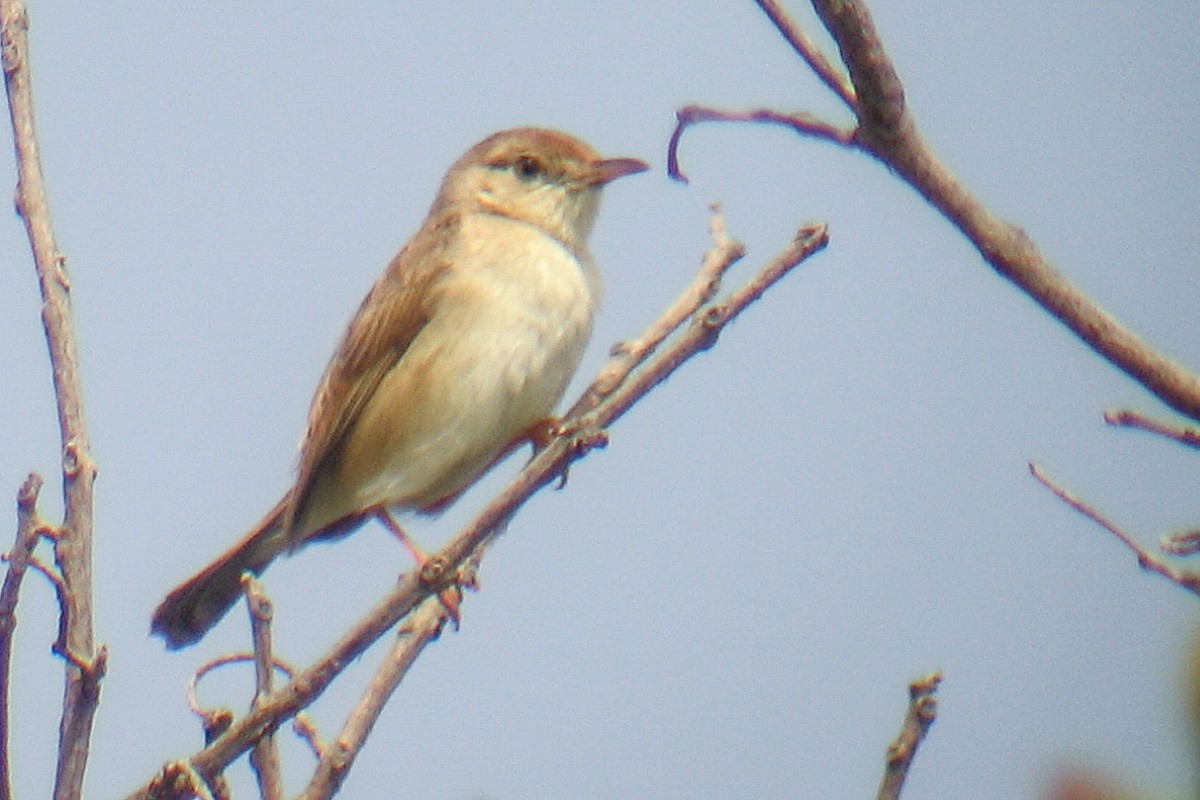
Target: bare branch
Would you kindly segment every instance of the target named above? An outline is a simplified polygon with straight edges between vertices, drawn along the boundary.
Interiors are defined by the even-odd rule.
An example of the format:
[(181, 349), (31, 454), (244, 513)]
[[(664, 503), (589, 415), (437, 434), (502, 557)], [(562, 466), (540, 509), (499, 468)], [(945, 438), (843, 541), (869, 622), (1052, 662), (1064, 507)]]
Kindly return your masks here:
[[(273, 608), (270, 600), (266, 595), (260, 581), (248, 573), (243, 576), (243, 585), (251, 624), (256, 682), (254, 706), (261, 704), (272, 692), (274, 665), (271, 631)], [(268, 735), (260, 739), (250, 752), (250, 762), (257, 779), (261, 797), (265, 800), (283, 800), (283, 788), (279, 753), (274, 735)]]
[[(713, 345), (723, 328), (794, 267), (825, 247), (829, 239), (824, 225), (810, 225), (801, 229), (792, 244), (728, 299), (697, 309), (688, 328), (605, 397), (590, 388), (575, 404), (562, 426), (571, 433), (556, 437), (529, 462), (519, 475), (440, 551), (431, 557), (424, 568), (402, 575), (396, 586), (330, 648), (315, 664), (294, 675), (291, 681), (232, 724), (226, 732), (188, 760), (193, 770), (209, 782), (256, 741), (313, 702), (345, 667), (426, 599), (459, 584), (471, 585), (483, 552), (494, 542), (518, 508), (534, 493), (552, 481), (604, 439), (603, 430), (695, 354)], [(129, 798), (180, 797), (175, 783), (148, 783)], [(627, 356), (620, 351), (613, 359), (626, 364)], [(673, 314), (679, 303), (673, 303), (664, 316)], [(335, 742), (323, 750), (340, 750)], [(610, 374), (607, 366), (599, 375)]]
[(897, 800), (899, 796), (919, 746), (936, 718), (937, 710), (936, 692), (942, 679), (941, 672), (936, 672), (910, 683), (910, 703), (898, 737), (888, 748), (885, 773), (877, 796), (878, 800)]
[(67, 588), (66, 633), (63, 651), (68, 657), (54, 792), (55, 800), (73, 800), (80, 798), (104, 661), (94, 649), (92, 598), (92, 491), (95, 472), (85, 423), (65, 261), (53, 235), (35, 131), (27, 36), (28, 20), (24, 5), (18, 0), (0, 1), (0, 46), (18, 171), (17, 210), (23, 219), (32, 248), (43, 303), (42, 316), (50, 357), (62, 443), (65, 518), (54, 550)]
[(745, 255), (744, 246), (728, 236), (720, 209), (713, 205), (709, 229), (714, 244), (705, 254), (701, 267), (695, 278), (671, 306), (641, 335), (629, 341), (620, 343), (613, 348), (611, 359), (585, 392), (583, 402), (597, 404), (625, 379), (632, 370), (638, 366), (705, 303), (710, 301), (719, 289), (725, 273)]
[(1143, 569), (1157, 573), (1187, 590), (1200, 596), (1200, 574), (1178, 568), (1152, 553), (1141, 545), (1136, 539), (1088, 504), (1057, 484), (1036, 464), (1030, 462), (1029, 467), (1032, 476), (1041, 483), (1070, 507), (1082, 514), (1109, 532), (1128, 547), (1136, 555), (1139, 564)]
[(1131, 410), (1109, 410), (1104, 413), (1105, 422), (1115, 427), (1125, 427), (1139, 429), (1160, 435), (1192, 448), (1200, 448), (1200, 429), (1188, 426), (1175, 426), (1152, 419)]
[(783, 37), (826, 85), (852, 110), (857, 109), (857, 100), (855, 90), (844, 73), (832, 64), (798, 24), (791, 19), (776, 0), (755, 0)]
[(298, 795), (297, 800), (327, 800), (338, 790), (381, 712), (414, 661), (427, 644), (437, 639), (450, 616), (436, 596), (425, 600), (402, 626), (392, 650), (370, 682), (358, 705), (349, 716), (338, 738), (324, 749), (316, 771), (308, 786)]
[(17, 494), (17, 533), (13, 548), (6, 556), (8, 566), (0, 592), (0, 800), (9, 800), (12, 796), (11, 776), (9, 760), (10, 720), (9, 695), (13, 639), (17, 622), (16, 610), (21, 584), (44, 526), (38, 514), (36, 505), (42, 482), (40, 475), (30, 474)]
[(1146, 387), (1166, 404), (1194, 419), (1200, 419), (1200, 377), (1143, 341), (1058, 272), (1019, 226), (1001, 220), (976, 198), (938, 158), (920, 132), (905, 103), (903, 86), (861, 0), (812, 0), (815, 9), (837, 43), (859, 97), (859, 129), (856, 137), (863, 147), (905, 179), (967, 236), (984, 258), (1000, 275), (1010, 280), (1102, 356)]
[(818, 60), (816, 48), (775, 0), (754, 0), (792, 46), (816, 72), (857, 113), (858, 125), (852, 132), (803, 112), (788, 114), (767, 109), (739, 113), (690, 105), (682, 108), (668, 146), (668, 173), (684, 181), (676, 155), (684, 129), (702, 121), (737, 121), (785, 125), (799, 133), (861, 150), (879, 160), (910, 184), (967, 237), (991, 267), (1034, 300), (1104, 358), (1144, 386), (1167, 405), (1192, 418), (1200, 421), (1200, 376), (1158, 351), (1112, 316), (1061, 274), (1041, 253), (1023, 229), (996, 216), (966, 188), (938, 158), (920, 132), (906, 105), (904, 87), (862, 0), (811, 0), (817, 13), (836, 42), (853, 84), (853, 94), (838, 89), (839, 80), (831, 67)]
[(603, 429), (620, 417), (638, 400), (669, 376), (692, 356), (714, 345), (722, 329), (795, 267), (827, 245), (828, 241), (827, 228), (822, 224), (811, 224), (800, 229), (792, 243), (745, 284), (723, 301), (700, 308), (692, 318), (688, 329), (666, 349), (650, 361), (593, 411), (583, 414), (583, 408), (572, 409), (572, 416), (577, 418), (577, 430)]

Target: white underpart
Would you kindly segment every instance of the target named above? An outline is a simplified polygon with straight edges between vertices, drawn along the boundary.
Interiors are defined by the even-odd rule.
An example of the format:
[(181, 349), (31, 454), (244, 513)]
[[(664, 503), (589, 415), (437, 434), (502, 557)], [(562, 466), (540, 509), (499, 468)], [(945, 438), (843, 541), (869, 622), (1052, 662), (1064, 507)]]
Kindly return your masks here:
[(554, 410), (579, 364), (591, 332), (593, 316), (600, 297), (599, 277), (586, 252), (574, 253), (537, 226), (487, 212), (464, 216), (460, 233), (461, 251), (451, 254), (450, 263), (485, 263), (487, 268), (465, 272), (451, 268), (435, 290), (455, 299), (435, 304), (438, 311), (412, 343), (402, 362), (435, 362), (438, 368), (427, 371), (430, 402), (416, 433), (390, 454), (386, 468), (358, 491), (361, 505), (427, 503), (437, 495), (455, 494), (476, 479), (505, 447)]

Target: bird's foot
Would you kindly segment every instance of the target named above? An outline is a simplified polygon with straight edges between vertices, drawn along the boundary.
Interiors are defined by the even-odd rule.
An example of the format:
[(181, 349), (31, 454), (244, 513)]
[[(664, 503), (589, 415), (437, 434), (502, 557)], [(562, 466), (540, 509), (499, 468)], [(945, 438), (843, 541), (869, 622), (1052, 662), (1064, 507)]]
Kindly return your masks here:
[[(393, 534), (410, 553), (419, 570), (419, 576), (423, 584), (430, 587), (443, 583), (446, 565), (442, 559), (429, 557), (412, 539), (386, 509), (382, 509), (377, 513), (377, 517), (387, 530)], [(455, 584), (441, 590), (438, 594), (439, 600), (453, 623), (456, 631), (460, 628), (462, 590)]]

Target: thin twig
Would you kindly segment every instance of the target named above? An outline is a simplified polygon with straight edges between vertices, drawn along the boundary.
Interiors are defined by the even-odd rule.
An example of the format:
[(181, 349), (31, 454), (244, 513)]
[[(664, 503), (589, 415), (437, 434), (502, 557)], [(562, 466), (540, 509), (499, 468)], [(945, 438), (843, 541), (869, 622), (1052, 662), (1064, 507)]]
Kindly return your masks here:
[[(26, 572), (31, 570), (47, 581), (55, 595), (56, 602), (60, 610), (58, 619), (57, 632), (55, 639), (51, 646), (51, 651), (68, 660), (72, 657), (66, 646), (66, 639), (67, 619), (66, 610), (69, 605), (67, 598), (67, 589), (64, 581), (58, 571), (44, 563), (39, 557), (31, 552), (25, 559), (24, 568)], [(40, 537), (53, 541), (56, 534), (43, 527)]]
[(351, 713), (337, 739), (325, 747), (314, 775), (307, 787), (297, 796), (297, 800), (327, 800), (337, 792), (385, 705), (415, 660), (427, 644), (437, 639), (450, 616), (437, 597), (429, 597), (409, 616), (398, 633), (398, 637), (391, 651), (369, 683), (359, 703)]
[(1128, 547), (1136, 555), (1139, 565), (1145, 570), (1157, 573), (1183, 588), (1200, 596), (1200, 574), (1176, 567), (1147, 550), (1132, 536), (1088, 504), (1057, 484), (1036, 464), (1030, 462), (1029, 467), (1032, 476), (1069, 506), (1109, 532)]
[(1200, 419), (1200, 377), (1145, 342), (1058, 272), (1020, 227), (1000, 219), (966, 188), (937, 156), (922, 135), (905, 102), (903, 86), (862, 0), (812, 0), (817, 12), (837, 43), (859, 97), (859, 128), (856, 139), (871, 153), (906, 180), (958, 228), (998, 273), (1012, 282), (1113, 365), (1123, 370), (1171, 407), (1194, 419)]
[(57, 246), (51, 224), (35, 130), (30, 70), (27, 13), (21, 0), (1, 0), (0, 5), (0, 47), (18, 172), (17, 209), (24, 221), (34, 258), (43, 303), (42, 316), (51, 364), (62, 444), (64, 521), (54, 547), (67, 590), (67, 606), (61, 610), (66, 622), (63, 652), (68, 655), (54, 792), (55, 800), (75, 800), (81, 796), (92, 727), (98, 703), (104, 660), (94, 647), (92, 571), (93, 482), (95, 474), (85, 422), (65, 260)]
[(1125, 427), (1143, 430), (1166, 437), (1186, 446), (1200, 449), (1200, 429), (1189, 426), (1176, 426), (1153, 419), (1131, 410), (1109, 410), (1104, 413), (1105, 422), (1115, 427)]
[(585, 393), (581, 402), (595, 404), (608, 395), (639, 365), (704, 304), (718, 292), (725, 273), (745, 255), (744, 245), (728, 236), (720, 207), (713, 205), (709, 228), (713, 246), (706, 252), (697, 276), (676, 300), (649, 328), (636, 338), (619, 344), (613, 348), (612, 357)]
[(801, 26), (795, 23), (776, 0), (754, 0), (797, 54), (801, 56), (822, 82), (852, 110), (857, 110), (857, 100), (855, 90), (845, 73), (836, 67), (832, 63), (808, 36)]
[(628, 380), (595, 409), (577, 417), (576, 427), (581, 431), (605, 429), (625, 413), (634, 403), (667, 378), (686, 361), (696, 354), (713, 346), (724, 327), (795, 267), (827, 245), (828, 236), (825, 224), (812, 224), (801, 228), (791, 243), (753, 277), (723, 301), (703, 307), (693, 316), (687, 330)]
[(322, 739), (310, 716), (303, 712), (298, 712), (292, 720), (293, 732), (298, 736), (308, 745), (310, 750), (318, 761), (322, 758), (327, 745)]
[[(254, 706), (261, 704), (273, 691), (274, 664), (271, 631), (273, 608), (270, 600), (264, 592), (261, 582), (247, 572), (243, 577), (243, 587), (250, 619), (254, 650), (255, 688)], [(254, 746), (250, 754), (250, 761), (263, 800), (283, 800), (283, 789), (280, 760), (276, 739), (273, 734), (261, 738)]]
[(10, 800), (12, 796), (11, 776), (9, 760), (10, 718), (9, 696), (13, 638), (17, 622), (16, 611), (21, 584), (44, 526), (38, 514), (36, 506), (42, 480), (38, 474), (30, 474), (17, 494), (17, 533), (13, 548), (7, 555), (8, 566), (0, 592), (0, 800)]
[[(908, 108), (903, 85), (862, 0), (812, 0), (815, 10), (836, 43), (853, 85), (858, 126), (850, 131), (802, 112), (789, 114), (766, 109), (740, 113), (696, 106), (680, 108), (678, 123), (668, 145), (668, 173), (684, 181), (676, 156), (683, 130), (699, 121), (741, 121), (785, 125), (800, 133), (864, 151), (898, 174), (966, 236), (985, 260), (1000, 275), (1018, 287), (1101, 356), (1139, 382), (1171, 408), (1200, 421), (1200, 376), (1157, 350), (1097, 304), (1055, 268), (1020, 227), (1000, 219), (966, 188), (928, 146)], [(830, 68), (813, 63), (807, 38), (776, 1), (755, 0), (784, 36), (829, 86)]]
[(747, 111), (735, 111), (718, 109), (699, 105), (687, 105), (676, 111), (677, 123), (668, 142), (667, 171), (670, 177), (685, 184), (689, 181), (679, 165), (678, 149), (683, 133), (690, 127), (701, 122), (745, 122), (780, 125), (788, 128), (800, 135), (828, 141), (843, 147), (856, 147), (855, 131), (826, 121), (806, 112), (784, 113), (769, 109), (758, 109)]
[[(598, 434), (693, 355), (712, 345), (723, 328), (787, 272), (828, 244), (824, 225), (802, 227), (793, 243), (727, 300), (698, 309), (688, 329), (663, 347), (616, 390), (603, 399), (587, 391), (563, 423), (570, 434), (558, 437), (540, 451), (504, 490), (427, 563), (440, 567), (402, 574), (396, 585), (313, 665), (295, 674), (290, 682), (230, 726), (224, 734), (189, 759), (192, 769), (209, 781), (260, 738), (318, 698), (338, 673), (427, 598), (471, 578), (484, 550), (490, 546), (519, 507), (539, 489), (554, 481), (569, 465), (585, 455), (603, 436)], [(130, 799), (180, 796), (160, 783), (158, 794), (150, 783), (130, 795)], [(624, 354), (613, 357), (624, 362)]]
[(941, 672), (936, 672), (910, 683), (910, 700), (908, 709), (897, 739), (889, 745), (884, 776), (877, 796), (878, 800), (897, 800), (919, 747), (936, 718), (937, 710), (936, 693), (942, 679)]

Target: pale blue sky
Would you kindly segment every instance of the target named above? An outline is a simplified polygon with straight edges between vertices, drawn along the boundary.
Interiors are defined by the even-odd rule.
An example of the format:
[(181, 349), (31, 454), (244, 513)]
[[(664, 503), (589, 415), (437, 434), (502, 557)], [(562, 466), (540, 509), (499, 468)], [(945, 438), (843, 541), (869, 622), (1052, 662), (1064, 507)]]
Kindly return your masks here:
[[(682, 144), (691, 186), (672, 184), (662, 171), (675, 108), (687, 102), (843, 114), (749, 2), (463, 3), (31, 3), (36, 99), (55, 224), (73, 274), (89, 414), (97, 460), (97, 635), (111, 650), (87, 794), (119, 797), (200, 742), (181, 689), (199, 661), (247, 642), (239, 612), (195, 649), (169, 654), (145, 632), (160, 596), (242, 533), (286, 488), (310, 395), (337, 338), (371, 281), (422, 219), (446, 166), (484, 134), (521, 123), (563, 127), (612, 155), (645, 157), (656, 169), (610, 189), (593, 241), (608, 293), (578, 385), (601, 364), (611, 343), (639, 331), (690, 278), (707, 244), (707, 203), (718, 199), (750, 253), (735, 282), (771, 256), (804, 220), (827, 220), (833, 241), (612, 430), (612, 445), (576, 466), (568, 490), (536, 497), (489, 556), (459, 633), (446, 636), (422, 657), (355, 767), (343, 797), (582, 799), (870, 797), (904, 710), (908, 680), (944, 668), (941, 714), (909, 780), (906, 797), (1033, 798), (1062, 763), (1098, 764), (1138, 786), (1183, 798), (1195, 785), (1180, 696), (1183, 652), (1197, 632), (1195, 599), (1140, 570), (1119, 545), (1051, 498), (1025, 472), (1031, 458), (1146, 539), (1197, 520), (1197, 455), (1145, 435), (1106, 429), (1101, 411), (1122, 404), (1165, 416), (1158, 404), (994, 275), (955, 231), (876, 163), (775, 129), (700, 126)], [(1002, 214), (1023, 224), (1055, 263), (1113, 312), (1176, 358), (1199, 366), (1197, 252), (1200, 240), (1198, 4), (877, 2), (872, 7), (924, 132), (955, 171)], [(0, 491), (14, 493), (29, 469), (48, 475), (43, 510), (54, 512), (57, 444), (33, 275), (20, 224), (0, 225), (6, 291), (0, 292)], [(371, 527), (335, 547), (314, 547), (268, 571), (281, 655), (305, 663), (409, 566), (388, 536)], [(60, 689), (50, 592), (33, 578), (26, 584), (15, 682), (17, 787), (24, 797), (47, 793)], [(333, 736), (379, 654), (374, 651), (315, 710), (325, 736)], [(440, 519), (415, 527), (434, 546), (484, 502), (492, 480)], [(306, 756), (288, 748), (290, 790), (308, 773)], [(223, 702), (244, 702), (250, 677), (230, 675)]]

